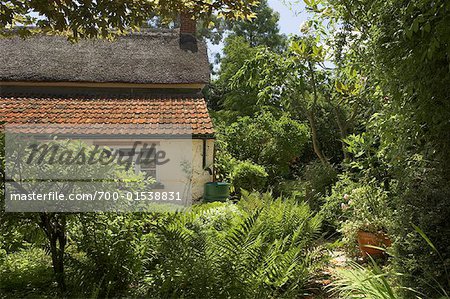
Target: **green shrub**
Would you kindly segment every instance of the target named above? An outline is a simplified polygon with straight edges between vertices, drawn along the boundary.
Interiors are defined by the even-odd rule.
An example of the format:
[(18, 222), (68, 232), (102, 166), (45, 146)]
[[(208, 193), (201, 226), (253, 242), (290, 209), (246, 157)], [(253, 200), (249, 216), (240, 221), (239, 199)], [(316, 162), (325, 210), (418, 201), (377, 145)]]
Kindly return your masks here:
[[(157, 225), (155, 233), (156, 241), (146, 257), (145, 267), (145, 277), (142, 282), (138, 295), (154, 298), (271, 298), (278, 297), (297, 298), (304, 292), (311, 275), (311, 269), (314, 255), (311, 253), (312, 245), (320, 228), (320, 218), (314, 216), (306, 204), (298, 204), (291, 200), (274, 199), (269, 195), (249, 194), (245, 192), (238, 205), (226, 203), (195, 207), (187, 213), (173, 214)], [(217, 225), (217, 219), (221, 219), (221, 225)]]
[(137, 280), (142, 272), (141, 255), (145, 250), (142, 239), (150, 220), (143, 214), (86, 213), (79, 215), (79, 219), (71, 225), (69, 232), (69, 238), (74, 242), (72, 251), (76, 253), (72, 258), (69, 264), (72, 268), (72, 275), (70, 283), (83, 291), (85, 295), (90, 295), (93, 289), (97, 288), (99, 296), (104, 297), (126, 293), (131, 283)]
[(241, 189), (252, 191), (262, 191), (266, 184), (268, 175), (263, 166), (257, 165), (249, 161), (245, 161), (241, 162), (239, 161), (232, 171), (231, 176), (231, 182), (233, 186), (235, 191), (239, 193)]
[(21, 290), (37, 288), (49, 288), (52, 283), (53, 279), (52, 263), (49, 255), (47, 255), (43, 249), (31, 247), (32, 248), (25, 249), (12, 253), (7, 254), (4, 250), (2, 255), (0, 252), (0, 291), (6, 291)]
[(301, 180), (284, 180), (282, 181), (281, 181), (276, 185), (274, 189), (278, 195), (285, 197), (294, 198), (298, 201), (302, 200), (303, 201), (304, 201), (306, 197), (305, 192), (306, 189), (305, 184), (307, 183)]
[(348, 211), (342, 209), (343, 204), (348, 204), (348, 200), (343, 199), (346, 194), (350, 194), (356, 189), (361, 187), (362, 185), (359, 183), (352, 181), (348, 176), (342, 175), (337, 182), (332, 188), (331, 194), (324, 199), (324, 203), (321, 208), (320, 214), (322, 215), (324, 223), (330, 230), (336, 230), (340, 228), (342, 223), (348, 219), (349, 215)]
[[(450, 211), (450, 187), (449, 183), (432, 172), (426, 172), (425, 175), (418, 176), (402, 189), (402, 193), (395, 197), (396, 211), (392, 230), (396, 237), (394, 244), (394, 254), (393, 265), (396, 271), (410, 274), (399, 279), (403, 286), (416, 288), (425, 294), (427, 298), (439, 298), (445, 295), (450, 297), (450, 227), (449, 223)], [(419, 227), (433, 244), (435, 249), (431, 249), (427, 241), (413, 229), (413, 225)]]
[(331, 190), (332, 185), (336, 182), (337, 178), (337, 173), (335, 169), (331, 165), (322, 163), (316, 160), (312, 162), (306, 166), (304, 171), (303, 178), (305, 182), (305, 193), (306, 199), (310, 205), (314, 210), (318, 210), (323, 203), (323, 197), (329, 194)]
[(216, 181), (229, 182), (230, 180), (231, 174), (238, 161), (234, 158), (231, 155), (226, 149), (226, 142), (219, 140), (217, 140), (215, 145), (217, 150), (216, 153), (214, 164), (215, 173), (215, 177)]
[(388, 192), (379, 187), (373, 182), (362, 183), (362, 182), (356, 183), (343, 176), (342, 180), (334, 187), (331, 195), (326, 198), (326, 202), (321, 211), (321, 214), (327, 222), (342, 233), (344, 244), (346, 244), (349, 252), (355, 253), (357, 237), (357, 232), (361, 230), (375, 233), (380, 232), (387, 232), (392, 227), (393, 207), (393, 200)]
[(277, 178), (286, 175), (289, 171), (289, 166), (293, 159), (297, 157), (302, 153), (308, 142), (309, 138), (309, 131), (306, 125), (294, 120), (288, 115), (284, 114), (278, 117), (267, 111), (258, 113), (253, 117), (242, 117), (232, 124), (219, 129), (218, 140), (226, 145), (220, 149), (230, 153), (233, 158), (243, 161), (251, 161), (256, 164), (263, 166), (269, 175), (269, 181), (271, 182)]
[(241, 189), (252, 191), (263, 191), (263, 190), (267, 183), (268, 178), (268, 174), (263, 166), (255, 164), (250, 161), (241, 161), (234, 158), (223, 147), (225, 146), (223, 142), (218, 142), (218, 147), (219, 149), (216, 156), (215, 166), (216, 172), (216, 180), (221, 181), (227, 181), (231, 183), (231, 191), (235, 192), (239, 194)]

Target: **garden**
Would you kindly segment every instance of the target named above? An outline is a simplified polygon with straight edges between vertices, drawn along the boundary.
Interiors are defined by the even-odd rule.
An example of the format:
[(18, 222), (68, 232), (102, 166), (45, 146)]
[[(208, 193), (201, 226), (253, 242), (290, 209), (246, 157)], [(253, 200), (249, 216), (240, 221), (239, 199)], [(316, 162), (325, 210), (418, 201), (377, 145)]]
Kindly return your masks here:
[[(215, 181), (230, 183), (230, 197), (222, 202), (199, 201), (182, 212), (109, 213), (7, 213), (0, 211), (0, 298), (374, 298), (450, 298), (450, 2), (430, 0), (303, 0), (309, 19), (302, 24), (297, 35), (286, 36), (278, 30), (279, 15), (263, 0), (234, 6), (242, 16), (209, 16), (211, 24), (199, 28), (198, 35), (211, 43), (224, 43), (223, 52), (218, 57), (212, 80), (204, 92), (216, 132)], [(142, 15), (137, 15), (127, 25), (142, 22)], [(85, 31), (86, 37), (102, 33)], [(4, 170), (4, 154), (0, 154)]]

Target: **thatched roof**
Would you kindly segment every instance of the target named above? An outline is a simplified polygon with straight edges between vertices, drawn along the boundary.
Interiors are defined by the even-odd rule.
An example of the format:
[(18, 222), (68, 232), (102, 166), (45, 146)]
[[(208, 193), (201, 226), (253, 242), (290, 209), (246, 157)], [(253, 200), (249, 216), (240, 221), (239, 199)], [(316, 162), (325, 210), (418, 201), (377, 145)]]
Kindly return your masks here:
[(17, 37), (0, 39), (0, 81), (80, 82), (111, 82), (134, 83), (162, 84), (171, 83), (207, 83), (209, 79), (209, 66), (205, 44), (198, 41), (198, 52), (193, 53), (179, 48), (179, 30), (170, 31), (149, 31), (120, 37), (113, 42), (106, 40), (82, 40), (77, 43), (70, 43), (65, 37), (40, 35), (24, 39)]

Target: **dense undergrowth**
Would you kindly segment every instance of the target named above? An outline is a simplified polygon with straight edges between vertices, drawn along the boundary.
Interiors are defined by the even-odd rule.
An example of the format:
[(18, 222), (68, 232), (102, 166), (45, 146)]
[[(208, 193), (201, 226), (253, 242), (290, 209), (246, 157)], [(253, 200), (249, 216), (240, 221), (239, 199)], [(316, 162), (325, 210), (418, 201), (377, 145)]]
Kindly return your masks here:
[[(297, 298), (308, 293), (317, 269), (321, 266), (321, 255), (315, 248), (320, 237), (321, 218), (310, 210), (307, 204), (286, 198), (275, 199), (269, 194), (245, 193), (238, 204), (230, 203), (214, 203), (195, 206), (183, 213), (160, 214), (83, 214), (72, 217), (68, 226), (68, 248), (66, 252), (66, 278), (68, 287), (66, 295), (70, 297), (113, 297), (120, 296), (162, 298), (266, 298), (270, 297)], [(39, 246), (23, 242), (13, 252), (3, 249), (0, 258), (0, 289), (4, 296), (19, 297), (27, 295), (57, 296), (57, 290), (52, 283), (51, 260)], [(9, 242), (3, 238), (3, 244)]]

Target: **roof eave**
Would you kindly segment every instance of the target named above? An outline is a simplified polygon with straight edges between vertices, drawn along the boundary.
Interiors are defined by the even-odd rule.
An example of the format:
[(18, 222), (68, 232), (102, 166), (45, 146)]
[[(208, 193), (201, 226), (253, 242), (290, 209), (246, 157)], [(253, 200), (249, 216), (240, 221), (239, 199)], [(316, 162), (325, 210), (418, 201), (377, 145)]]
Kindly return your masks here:
[(171, 83), (139, 83), (117, 82), (94, 82), (60, 81), (50, 82), (52, 81), (8, 81), (2, 80), (0, 82), (0, 86), (7, 86), (40, 87), (82, 87), (101, 88), (131, 88), (154, 89), (203, 89), (208, 82)]

